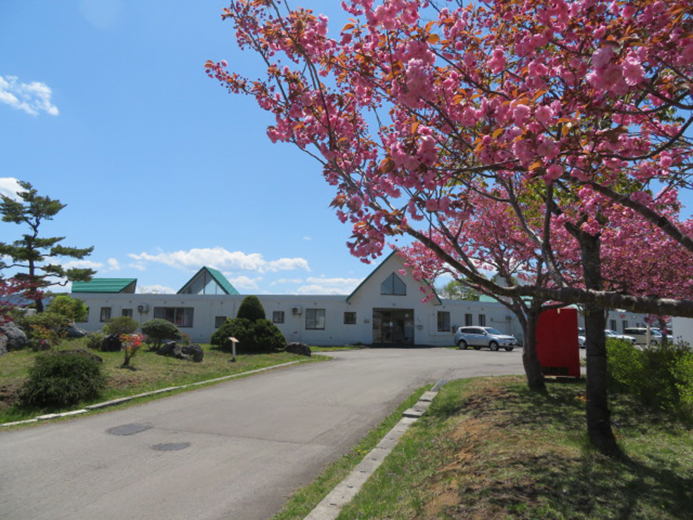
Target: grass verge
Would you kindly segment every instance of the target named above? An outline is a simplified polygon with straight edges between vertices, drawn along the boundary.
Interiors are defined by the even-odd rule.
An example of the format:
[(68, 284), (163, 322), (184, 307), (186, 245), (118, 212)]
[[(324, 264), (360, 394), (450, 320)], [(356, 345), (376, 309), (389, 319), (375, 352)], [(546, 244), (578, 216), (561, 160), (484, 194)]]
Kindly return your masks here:
[(289, 500), (280, 513), (274, 516), (271, 520), (301, 520), (307, 516), (323, 498), (357, 466), (363, 459), (400, 420), (404, 411), (413, 406), (424, 392), (430, 389), (430, 385), (417, 390), (409, 397), (377, 427), (370, 430), (366, 436), (346, 454), (332, 464), (318, 477), (312, 483), (297, 491)]
[[(307, 357), (286, 353), (250, 354), (238, 354), (236, 363), (230, 362), (231, 355), (208, 345), (202, 345), (204, 352), (204, 358), (201, 363), (160, 356), (142, 349), (132, 360), (133, 369), (120, 368), (123, 362), (123, 353), (101, 352), (93, 352), (103, 359), (103, 369), (107, 379), (107, 388), (99, 398), (70, 408), (76, 409), (87, 405), (165, 388), (199, 382), (220, 377), (242, 373), (295, 361), (306, 362), (315, 362), (329, 359), (323, 356)], [(0, 423), (24, 420), (46, 413), (58, 413), (68, 409), (41, 409), (20, 407), (16, 404), (19, 393), (37, 354), (29, 350), (8, 353), (0, 358)], [(56, 350), (65, 350), (85, 348), (84, 340), (69, 340), (62, 343)]]
[(630, 401), (621, 398), (613, 400), (612, 407), (619, 440), (630, 460), (618, 462), (604, 458), (589, 447), (584, 430), (584, 383), (549, 383), (550, 398), (530, 394), (521, 378), (482, 378), (452, 382), (444, 387), (425, 416), (413, 426), (351, 504), (342, 511), (338, 519), (596, 519), (631, 519), (654, 520), (691, 518), (693, 496), (693, 431), (673, 418), (646, 412)]

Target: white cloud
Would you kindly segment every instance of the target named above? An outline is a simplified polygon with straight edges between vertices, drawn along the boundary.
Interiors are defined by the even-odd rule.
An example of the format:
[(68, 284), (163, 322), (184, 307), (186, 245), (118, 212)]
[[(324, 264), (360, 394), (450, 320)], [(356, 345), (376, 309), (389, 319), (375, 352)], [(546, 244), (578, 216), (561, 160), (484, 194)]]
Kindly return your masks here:
[(311, 277), (306, 280), (307, 285), (300, 286), (297, 291), (298, 294), (324, 294), (331, 295), (350, 294), (360, 283), (362, 279), (352, 278), (335, 278)]
[(117, 259), (113, 258), (107, 259), (108, 271), (116, 271), (121, 269), (121, 267)]
[(65, 262), (59, 260), (55, 263), (59, 263), (63, 268), (68, 269), (74, 268), (85, 269), (92, 269), (96, 271), (100, 270), (104, 265), (103, 263), (86, 260), (73, 260)]
[(310, 241), (313, 239), (309, 236), (304, 236), (303, 239), (305, 241)]
[(140, 294), (176, 294), (177, 292), (175, 289), (161, 285), (155, 284), (154, 285), (138, 286), (136, 292)]
[(230, 282), (236, 289), (257, 291), (260, 288), (258, 283), (262, 281), (262, 277), (250, 278), (246, 276), (230, 277), (227, 276), (227, 278)]
[(0, 76), (0, 102), (4, 103), (23, 111), (31, 115), (37, 116), (41, 112), (45, 112), (56, 117), (59, 113), (58, 108), (51, 103), (52, 90), (45, 83), (39, 82), (23, 83), (15, 76)]
[(4, 178), (0, 178), (0, 194), (4, 195), (14, 200), (19, 201), (20, 199), (17, 194), (19, 191), (23, 191), (19, 184), (19, 180), (15, 178), (9, 177)]
[(231, 252), (221, 247), (213, 248), (196, 248), (186, 251), (179, 251), (168, 253), (151, 254), (145, 253), (127, 255), (136, 260), (142, 266), (146, 263), (158, 263), (185, 270), (198, 269), (203, 266), (207, 266), (228, 271), (255, 271), (260, 273), (299, 269), (310, 271), (309, 263), (304, 258), (283, 258), (271, 261), (265, 260), (262, 254), (256, 253), (247, 254), (239, 251)]
[(270, 287), (271, 286), (282, 284), (299, 284), (304, 282), (304, 280), (300, 278), (296, 278), (298, 279), (279, 279), (275, 281), (270, 283)]

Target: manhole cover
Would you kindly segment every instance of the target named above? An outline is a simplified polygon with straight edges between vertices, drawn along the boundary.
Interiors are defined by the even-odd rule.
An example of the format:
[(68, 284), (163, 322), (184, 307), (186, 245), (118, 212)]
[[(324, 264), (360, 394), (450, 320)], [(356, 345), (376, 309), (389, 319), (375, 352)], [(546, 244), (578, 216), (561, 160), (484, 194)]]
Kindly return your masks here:
[(153, 427), (149, 425), (139, 424), (134, 423), (120, 426), (108, 429), (107, 433), (114, 435), (124, 436), (133, 435), (147, 430)]
[(182, 450), (190, 446), (190, 442), (186, 442), (182, 443), (178, 443), (160, 444), (152, 446), (152, 449), (159, 451), (177, 451)]

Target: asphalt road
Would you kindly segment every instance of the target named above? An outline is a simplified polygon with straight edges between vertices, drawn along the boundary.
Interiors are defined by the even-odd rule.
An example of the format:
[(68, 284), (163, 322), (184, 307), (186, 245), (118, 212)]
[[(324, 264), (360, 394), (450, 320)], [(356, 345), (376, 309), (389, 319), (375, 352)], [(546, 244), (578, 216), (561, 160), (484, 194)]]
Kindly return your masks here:
[(482, 375), (523, 374), (520, 351), (507, 352), (437, 349), (371, 349), (334, 353), (335, 361), (289, 367), (108, 413), (0, 433), (0, 518), (4, 520), (213, 519), (264, 520), (276, 514), (292, 492), (313, 480), (330, 462), (336, 460), (403, 401), (413, 390), (427, 383)]

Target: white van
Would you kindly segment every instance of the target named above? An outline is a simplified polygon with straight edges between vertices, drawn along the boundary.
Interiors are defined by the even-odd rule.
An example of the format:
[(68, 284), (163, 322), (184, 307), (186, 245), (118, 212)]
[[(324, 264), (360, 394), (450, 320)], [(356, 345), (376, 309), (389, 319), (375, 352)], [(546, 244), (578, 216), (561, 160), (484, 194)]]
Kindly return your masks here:
[[(626, 328), (623, 333), (636, 339), (637, 344), (647, 345), (647, 328), (643, 327), (636, 327), (632, 328)], [(649, 344), (653, 346), (657, 346), (661, 344), (662, 339), (662, 335), (659, 331), (654, 329), (650, 329), (650, 333)]]

